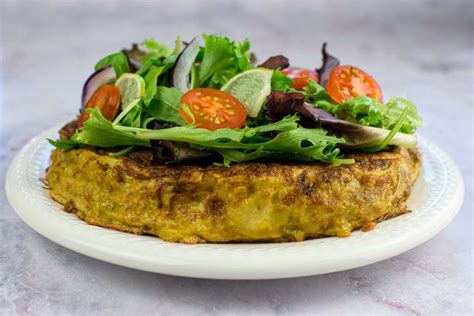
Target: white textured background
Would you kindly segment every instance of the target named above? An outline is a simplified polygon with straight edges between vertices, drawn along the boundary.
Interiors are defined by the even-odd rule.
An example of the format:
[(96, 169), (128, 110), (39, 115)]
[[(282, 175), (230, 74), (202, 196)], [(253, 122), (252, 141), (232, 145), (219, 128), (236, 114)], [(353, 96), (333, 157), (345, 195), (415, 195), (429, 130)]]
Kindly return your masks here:
[(77, 113), (82, 85), (98, 59), (133, 42), (152, 36), (171, 45), (177, 33), (188, 39), (201, 32), (220, 32), (237, 39), (250, 38), (255, 52), (261, 61), (271, 54), (285, 53), (294, 65), (313, 67), (320, 64), (320, 44), (329, 41), (329, 50), (344, 62), (357, 65), (374, 76), (382, 86), (385, 96), (395, 95), (407, 97), (417, 105), (427, 124), (420, 132), (444, 147), (461, 167), (466, 185), (466, 197), (462, 210), (452, 223), (435, 238), (400, 256), (369, 266), (344, 272), (305, 278), (268, 281), (218, 281), (190, 279), (146, 273), (115, 266), (82, 256), (54, 244), (29, 229), (15, 214), (7, 202), (3, 188), (0, 193), (0, 315), (99, 314), (148, 315), (222, 314), (271, 315), (312, 314), (328, 315), (353, 314), (423, 315), (430, 314), (473, 315), (473, 203), (472, 199), (473, 139), (473, 58), (474, 10), (472, 1), (230, 1), (39, 1), (33, 2), (0, 0), (1, 41), (0, 52), (0, 186), (3, 186), (6, 168), (16, 152), (33, 136), (52, 125), (70, 118)]

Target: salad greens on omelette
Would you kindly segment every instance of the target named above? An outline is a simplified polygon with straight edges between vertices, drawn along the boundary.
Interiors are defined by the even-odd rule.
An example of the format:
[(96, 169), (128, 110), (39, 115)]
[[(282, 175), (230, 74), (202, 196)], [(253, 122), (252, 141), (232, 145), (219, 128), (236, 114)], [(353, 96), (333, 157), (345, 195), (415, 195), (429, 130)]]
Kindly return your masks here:
[(281, 160), (318, 161), (344, 165), (353, 161), (342, 156), (345, 150), (380, 151), (391, 145), (411, 147), (416, 146), (415, 130), (423, 124), (414, 104), (403, 98), (393, 97), (383, 104), (381, 89), (372, 77), (355, 66), (339, 66), (339, 61), (328, 53), (323, 45), (323, 67), (313, 70), (288, 67), (289, 61), (280, 54), (255, 67), (249, 41), (236, 42), (217, 34), (204, 34), (188, 43), (177, 37), (174, 49), (149, 38), (140, 45), (134, 44), (131, 49), (114, 53), (103, 58), (96, 64), (95, 71), (84, 85), (81, 115), (78, 128), (70, 140), (49, 140), (56, 147), (68, 149), (89, 145), (104, 148), (113, 148), (111, 155), (119, 156), (142, 147), (157, 149), (174, 143), (173, 148), (185, 149), (190, 158), (216, 155), (224, 165), (264, 158)]

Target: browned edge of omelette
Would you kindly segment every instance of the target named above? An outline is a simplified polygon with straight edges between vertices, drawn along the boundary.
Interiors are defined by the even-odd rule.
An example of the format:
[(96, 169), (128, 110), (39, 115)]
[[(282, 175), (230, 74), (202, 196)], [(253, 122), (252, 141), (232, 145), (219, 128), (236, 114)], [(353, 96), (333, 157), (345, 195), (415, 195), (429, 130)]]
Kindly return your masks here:
[(63, 205), (65, 209), (90, 224), (136, 234), (155, 235), (166, 241), (189, 243), (211, 242), (215, 243), (236, 242), (270, 242), (299, 241), (325, 236), (347, 237), (355, 229), (371, 230), (375, 223), (407, 212), (406, 203), (419, 172), (421, 161), (419, 151), (395, 147), (389, 151), (374, 153), (358, 153), (347, 156), (355, 159), (355, 164), (336, 166), (318, 163), (267, 163), (255, 162), (235, 164), (229, 167), (188, 165), (174, 166), (153, 164), (153, 153), (149, 150), (143, 150), (124, 157), (114, 158), (103, 152), (88, 148), (67, 150), (54, 149), (45, 179), (52, 198)]

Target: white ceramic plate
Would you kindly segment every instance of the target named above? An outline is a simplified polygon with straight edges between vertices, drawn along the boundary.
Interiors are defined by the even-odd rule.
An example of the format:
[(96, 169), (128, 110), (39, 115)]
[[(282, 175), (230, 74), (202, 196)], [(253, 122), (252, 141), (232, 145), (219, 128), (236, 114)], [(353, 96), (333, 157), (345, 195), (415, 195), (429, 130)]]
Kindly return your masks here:
[(222, 279), (265, 279), (294, 277), (320, 274), (353, 268), (376, 262), (402, 253), (426, 241), (445, 227), (453, 218), (461, 206), (464, 193), (463, 180), (457, 167), (445, 152), (425, 138), (420, 137), (420, 146), (423, 157), (423, 168), (422, 173), (414, 188), (408, 207), (414, 212), (378, 224), (375, 230), (368, 232), (355, 231), (349, 238), (326, 238), (293, 243), (247, 244), (210, 244), (188, 245), (165, 242), (157, 238), (146, 236), (138, 236), (88, 225), (74, 216), (63, 211), (62, 206), (51, 200), (41, 180), (47, 167), (52, 146), (47, 143), (46, 138), (56, 138), (58, 126), (41, 134), (24, 147), (10, 165), (6, 180), (6, 190), (9, 201), (20, 217), (37, 232), (57, 243), (79, 253), (112, 263), (132, 268), (180, 276)]

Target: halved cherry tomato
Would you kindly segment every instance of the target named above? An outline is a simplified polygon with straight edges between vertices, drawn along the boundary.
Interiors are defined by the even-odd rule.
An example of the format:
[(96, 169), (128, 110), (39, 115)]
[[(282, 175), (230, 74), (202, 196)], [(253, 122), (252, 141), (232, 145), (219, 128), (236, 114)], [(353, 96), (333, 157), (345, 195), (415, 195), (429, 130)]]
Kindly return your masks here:
[[(239, 100), (227, 93), (219, 90), (207, 88), (198, 88), (189, 91), (182, 96), (181, 100), (181, 104), (185, 104), (194, 117), (195, 123), (198, 127), (205, 128), (209, 130), (214, 130), (222, 128), (240, 128), (245, 124), (246, 118), (246, 110)], [(192, 119), (186, 112), (181, 105), (178, 111), (187, 123), (192, 123)]]
[(111, 121), (114, 119), (117, 113), (120, 102), (120, 90), (114, 85), (104, 84), (95, 91), (87, 102), (85, 107), (78, 121), (78, 125), (81, 126), (86, 122), (89, 117), (89, 114), (85, 112), (85, 109), (90, 108), (99, 108), (103, 116), (107, 119)]
[(333, 100), (340, 104), (353, 98), (359, 96), (366, 96), (377, 99), (381, 102), (383, 102), (383, 98), (382, 91), (379, 85), (372, 77), (362, 70), (356, 67), (348, 65), (335, 67), (328, 78), (327, 89), (330, 96)]
[(308, 79), (312, 79), (317, 82), (319, 81), (318, 75), (316, 71), (309, 69), (287, 68), (286, 69), (282, 69), (281, 72), (286, 76), (294, 81), (293, 86), (291, 86), (295, 89), (300, 90), (308, 85)]

